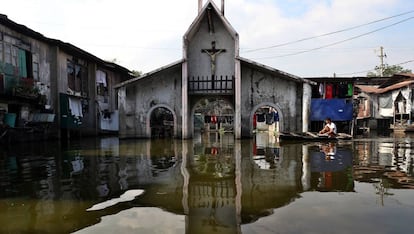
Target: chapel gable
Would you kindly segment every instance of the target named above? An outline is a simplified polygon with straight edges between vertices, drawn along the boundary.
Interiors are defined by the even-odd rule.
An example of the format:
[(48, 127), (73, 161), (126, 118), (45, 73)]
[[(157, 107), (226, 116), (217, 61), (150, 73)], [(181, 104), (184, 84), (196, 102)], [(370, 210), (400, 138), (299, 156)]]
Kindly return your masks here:
[(199, 14), (187, 32), (184, 37), (184, 55), (188, 63), (188, 75), (191, 89), (191, 84), (202, 86), (199, 90), (204, 90), (219, 89), (225, 92), (230, 91), (235, 74), (235, 64), (234, 60), (238, 53), (238, 35), (225, 18), (224, 15), (224, 9), (220, 10), (213, 1), (209, 0), (203, 7), (199, 9)]

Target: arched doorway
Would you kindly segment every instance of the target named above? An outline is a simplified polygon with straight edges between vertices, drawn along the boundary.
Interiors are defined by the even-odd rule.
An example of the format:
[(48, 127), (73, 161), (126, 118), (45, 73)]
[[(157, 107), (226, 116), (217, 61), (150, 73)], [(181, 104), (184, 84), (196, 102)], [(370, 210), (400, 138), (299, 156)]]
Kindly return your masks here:
[(173, 112), (168, 108), (164, 106), (159, 106), (154, 108), (150, 111), (149, 122), (150, 134), (151, 138), (171, 138), (175, 136), (175, 120)]
[(277, 164), (280, 160), (280, 147), (278, 139), (278, 134), (281, 130), (281, 112), (279, 107), (271, 103), (264, 103), (255, 107), (254, 106), (251, 116), (251, 126), (254, 138), (253, 153), (253, 158), (256, 164), (262, 169), (274, 169)]
[(224, 98), (220, 97), (210, 97), (208, 98), (202, 98), (198, 100), (195, 104), (193, 108), (192, 114), (193, 124), (193, 134), (213, 132), (226, 133), (234, 133), (234, 111), (233, 104), (228, 100)]
[(266, 131), (267, 132), (271, 132), (275, 134), (283, 130), (283, 116), (281, 111), (279, 107), (272, 103), (263, 103), (256, 106), (252, 109), (251, 116), (251, 129), (253, 133), (262, 132)]

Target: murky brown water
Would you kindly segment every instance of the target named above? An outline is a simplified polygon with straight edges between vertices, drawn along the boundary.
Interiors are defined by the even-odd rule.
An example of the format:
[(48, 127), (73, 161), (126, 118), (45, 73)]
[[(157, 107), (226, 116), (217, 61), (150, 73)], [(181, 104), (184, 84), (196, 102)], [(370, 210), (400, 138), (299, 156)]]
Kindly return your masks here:
[(232, 135), (211, 134), (197, 137), (191, 141), (169, 140), (119, 140), (115, 138), (89, 139), (67, 143), (50, 142), (9, 146), (0, 145), (0, 233), (264, 233), (409, 233), (413, 230), (412, 221), (414, 214), (414, 153), (411, 149), (414, 142), (410, 136), (357, 139), (330, 144), (325, 142), (282, 143), (266, 134), (258, 134), (255, 139), (235, 141)]

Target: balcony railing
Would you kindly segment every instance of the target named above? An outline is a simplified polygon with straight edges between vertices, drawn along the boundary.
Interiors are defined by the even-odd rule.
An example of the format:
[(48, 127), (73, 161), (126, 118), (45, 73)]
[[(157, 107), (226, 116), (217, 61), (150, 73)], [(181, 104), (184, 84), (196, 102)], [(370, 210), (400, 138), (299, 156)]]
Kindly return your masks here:
[(190, 94), (221, 94), (230, 95), (234, 93), (234, 76), (198, 76), (196, 77), (194, 76), (189, 78), (189, 81), (188, 90)]

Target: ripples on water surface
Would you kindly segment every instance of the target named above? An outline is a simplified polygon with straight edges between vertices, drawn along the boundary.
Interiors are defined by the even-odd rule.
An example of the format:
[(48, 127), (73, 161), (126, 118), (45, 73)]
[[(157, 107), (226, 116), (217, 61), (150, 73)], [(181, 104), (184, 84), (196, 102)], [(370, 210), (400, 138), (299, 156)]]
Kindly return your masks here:
[(413, 141), (410, 137), (363, 139), (342, 142), (282, 143), (266, 134), (258, 134), (255, 139), (235, 141), (232, 135), (211, 134), (197, 137), (190, 141), (168, 140), (120, 140), (116, 138), (86, 139), (65, 144), (53, 142), (8, 146), (2, 145), (0, 151), (0, 232), (6, 233), (215, 233), (410, 233), (413, 227), (411, 221), (414, 216)]

